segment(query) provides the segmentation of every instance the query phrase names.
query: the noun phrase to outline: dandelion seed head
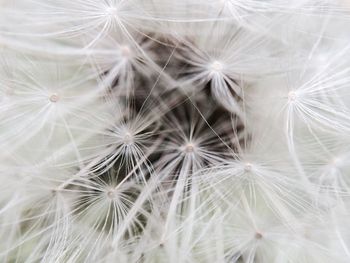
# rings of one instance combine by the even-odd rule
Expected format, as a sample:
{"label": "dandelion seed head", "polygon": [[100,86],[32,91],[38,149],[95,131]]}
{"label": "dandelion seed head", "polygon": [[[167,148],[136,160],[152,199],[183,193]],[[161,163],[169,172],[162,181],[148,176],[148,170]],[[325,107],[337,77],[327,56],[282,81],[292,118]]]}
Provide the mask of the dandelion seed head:
{"label": "dandelion seed head", "polygon": [[[179,262],[231,261],[270,262],[310,260],[314,262],[347,262],[350,257],[348,231],[345,222],[350,210],[347,196],[350,191],[347,141],[350,130],[348,86],[350,81],[348,37],[346,15],[329,0],[302,0],[298,1],[220,0],[167,1],[121,0],[56,1],[34,0],[35,6],[20,0],[0,11],[2,20],[8,22],[1,25],[0,102],[0,145],[2,149],[0,171],[0,237],[0,262],[25,261],[62,262],[167,262],[175,259]],[[308,240],[304,243],[304,225],[311,227]],[[317,220],[330,227],[313,227]],[[303,243],[290,246],[290,237]],[[286,114],[281,114],[281,105],[286,109]],[[318,230],[322,229],[322,238],[318,238]]]}

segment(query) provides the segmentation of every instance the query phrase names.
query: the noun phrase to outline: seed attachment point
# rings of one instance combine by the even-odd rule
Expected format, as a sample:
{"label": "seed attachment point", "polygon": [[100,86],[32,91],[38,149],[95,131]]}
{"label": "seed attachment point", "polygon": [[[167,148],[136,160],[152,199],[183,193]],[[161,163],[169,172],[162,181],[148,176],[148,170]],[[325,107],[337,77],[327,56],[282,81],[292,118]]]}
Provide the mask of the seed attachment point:
{"label": "seed attachment point", "polygon": [[54,103],[58,102],[60,98],[59,98],[58,94],[55,93],[53,94],[49,97],[50,102]]}
{"label": "seed attachment point", "polygon": [[290,91],[288,94],[288,100],[289,102],[293,102],[296,101],[297,97],[297,95],[295,91]]}
{"label": "seed attachment point", "polygon": [[184,151],[187,153],[193,153],[195,150],[195,144],[190,142],[188,143],[184,146]]}
{"label": "seed attachment point", "polygon": [[254,236],[255,239],[257,240],[261,240],[263,237],[262,233],[258,232],[256,232]]}
{"label": "seed attachment point", "polygon": [[252,169],[252,164],[248,162],[246,164],[245,162],[244,169],[246,172],[250,172]]}
{"label": "seed attachment point", "polygon": [[210,68],[212,72],[217,72],[217,73],[222,71],[224,67],[222,63],[218,61],[214,61],[211,65]]}
{"label": "seed attachment point", "polygon": [[123,139],[125,145],[129,145],[133,143],[134,141],[134,139],[131,133],[130,132],[126,132]]}

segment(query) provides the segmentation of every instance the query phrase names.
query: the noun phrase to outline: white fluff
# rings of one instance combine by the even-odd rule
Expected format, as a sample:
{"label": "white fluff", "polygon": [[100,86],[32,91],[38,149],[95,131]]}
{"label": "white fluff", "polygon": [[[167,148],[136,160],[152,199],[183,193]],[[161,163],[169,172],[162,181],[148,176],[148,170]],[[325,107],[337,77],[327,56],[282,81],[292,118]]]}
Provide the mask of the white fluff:
{"label": "white fluff", "polygon": [[0,0],[0,262],[121,262],[168,262],[321,263],[350,261],[350,231],[348,226],[350,185],[350,47],[349,43],[350,7],[348,1],[310,0],[287,1],[283,0],[102,0]]}

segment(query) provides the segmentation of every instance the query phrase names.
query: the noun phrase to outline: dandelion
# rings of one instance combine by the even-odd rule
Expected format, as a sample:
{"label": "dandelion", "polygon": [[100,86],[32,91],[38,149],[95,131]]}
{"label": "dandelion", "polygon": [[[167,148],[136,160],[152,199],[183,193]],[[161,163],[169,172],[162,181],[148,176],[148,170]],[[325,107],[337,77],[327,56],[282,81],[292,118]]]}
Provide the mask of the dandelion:
{"label": "dandelion", "polygon": [[349,214],[349,133],[350,129],[349,68],[349,9],[346,1],[308,0],[287,1],[283,0],[178,0],[102,0],[71,1],[35,0],[0,1],[0,262],[161,262],[263,262],[350,262],[350,242],[347,221]]}

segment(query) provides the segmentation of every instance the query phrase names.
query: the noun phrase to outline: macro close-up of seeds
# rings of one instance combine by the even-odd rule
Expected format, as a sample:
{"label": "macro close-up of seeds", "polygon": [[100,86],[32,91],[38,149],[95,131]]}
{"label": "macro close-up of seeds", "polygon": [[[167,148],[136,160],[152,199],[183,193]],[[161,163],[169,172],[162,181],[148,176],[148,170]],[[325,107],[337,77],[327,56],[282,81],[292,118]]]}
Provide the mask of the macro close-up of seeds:
{"label": "macro close-up of seeds", "polygon": [[341,263],[350,263],[350,69],[350,0],[14,0],[0,0],[0,263]]}

